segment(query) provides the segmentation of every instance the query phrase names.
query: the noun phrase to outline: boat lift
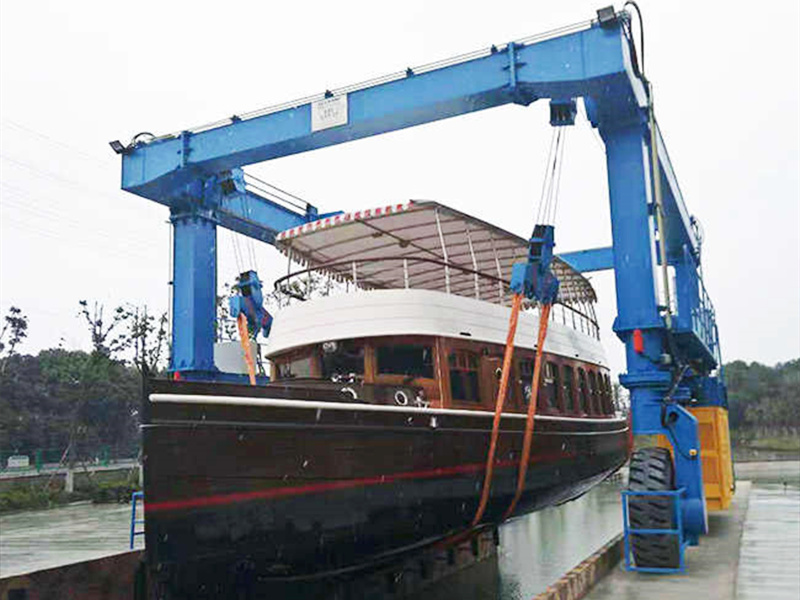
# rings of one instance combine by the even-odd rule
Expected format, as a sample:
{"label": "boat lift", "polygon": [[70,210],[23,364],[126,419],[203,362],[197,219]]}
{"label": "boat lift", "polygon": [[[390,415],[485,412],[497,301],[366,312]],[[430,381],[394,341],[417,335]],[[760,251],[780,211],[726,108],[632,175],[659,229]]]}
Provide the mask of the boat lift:
{"label": "boat lift", "polygon": [[[694,545],[707,530],[707,510],[728,507],[733,487],[727,420],[727,403],[714,310],[701,278],[701,237],[697,223],[688,211],[653,111],[652,90],[642,72],[631,30],[632,14],[609,7],[597,11],[596,19],[358,84],[167,135],[139,134],[127,145],[115,140],[111,146],[122,158],[122,189],[168,206],[174,231],[171,373],[190,380],[241,381],[243,375],[222,372],[214,364],[217,230],[220,226],[272,245],[278,232],[295,227],[316,228],[336,213],[320,214],[313,205],[297,211],[266,196],[248,182],[243,166],[507,104],[526,105],[549,98],[552,126],[572,125],[580,98],[592,127],[596,127],[605,143],[613,245],[560,255],[579,272],[614,270],[618,313],[613,329],[626,348],[627,371],[619,380],[630,391],[633,433],[658,435],[664,449],[650,449],[632,461],[632,490],[662,497],[668,521],[662,530],[680,529],[679,539]],[[638,568],[671,569],[683,564],[681,542],[679,559],[653,522],[659,515],[641,514],[641,493],[630,500],[632,546]],[[264,326],[264,314],[244,302],[240,305],[252,332]],[[669,516],[676,503],[680,506],[677,524]],[[667,493],[677,490],[680,500],[672,504]],[[651,486],[653,478],[667,483]]]}

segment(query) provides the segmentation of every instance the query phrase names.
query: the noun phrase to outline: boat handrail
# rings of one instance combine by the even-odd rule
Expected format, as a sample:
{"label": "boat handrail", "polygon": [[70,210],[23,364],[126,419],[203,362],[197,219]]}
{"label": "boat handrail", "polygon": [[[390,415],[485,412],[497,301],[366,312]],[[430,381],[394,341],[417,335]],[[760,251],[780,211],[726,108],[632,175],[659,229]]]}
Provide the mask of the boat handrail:
{"label": "boat handrail", "polygon": [[[319,271],[340,282],[354,283],[361,290],[380,289],[427,289],[418,285],[411,285],[407,276],[403,286],[396,288],[370,283],[368,276],[358,276],[358,265],[367,262],[372,263],[392,261],[406,261],[406,263],[426,263],[457,271],[475,278],[474,282],[465,291],[474,287],[475,293],[456,293],[451,289],[450,293],[486,301],[481,295],[478,279],[484,279],[499,286],[500,304],[505,305],[506,299],[511,297],[509,281],[494,275],[440,259],[419,257],[383,257],[364,259],[333,261],[316,265],[312,267],[292,272],[274,281],[274,292],[301,301],[308,301],[310,289],[303,293],[299,290],[300,286],[291,287],[290,282]],[[565,301],[557,300],[554,304],[561,307],[561,323],[599,340],[599,328],[591,302],[585,302],[586,312]],[[341,272],[337,273],[335,269],[343,267],[352,269],[352,274]],[[551,320],[558,321],[556,310],[552,311]],[[428,278],[420,283],[430,282]],[[527,308],[534,307],[530,303]]]}

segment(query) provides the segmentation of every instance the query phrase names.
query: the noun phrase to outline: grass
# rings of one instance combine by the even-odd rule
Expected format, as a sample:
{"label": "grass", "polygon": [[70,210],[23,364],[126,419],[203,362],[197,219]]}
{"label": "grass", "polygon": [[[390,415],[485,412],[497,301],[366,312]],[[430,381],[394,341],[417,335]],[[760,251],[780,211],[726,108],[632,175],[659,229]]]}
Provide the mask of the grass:
{"label": "grass", "polygon": [[753,439],[741,440],[737,440],[735,443],[736,446],[757,450],[778,451],[789,451],[800,452],[800,437],[790,436],[771,436]]}
{"label": "grass", "polygon": [[59,481],[58,486],[44,487],[39,483],[32,484],[28,483],[18,485],[10,489],[0,492],[0,514],[24,510],[33,510],[50,508],[64,505],[81,500],[90,500],[95,503],[120,503],[129,502],[133,492],[139,489],[138,485],[129,478],[123,477],[110,481],[89,485],[70,493],[64,491]]}

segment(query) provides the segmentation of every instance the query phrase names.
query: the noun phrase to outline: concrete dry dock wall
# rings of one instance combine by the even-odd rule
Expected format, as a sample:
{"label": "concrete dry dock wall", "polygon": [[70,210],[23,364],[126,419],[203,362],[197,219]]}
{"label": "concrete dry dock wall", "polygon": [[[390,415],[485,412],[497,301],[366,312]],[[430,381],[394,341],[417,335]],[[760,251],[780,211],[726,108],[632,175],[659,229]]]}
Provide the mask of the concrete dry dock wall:
{"label": "concrete dry dock wall", "polygon": [[[191,597],[201,599],[237,597],[240,592],[245,591],[248,598],[273,598],[305,600],[313,598],[347,598],[351,600],[398,600],[424,593],[427,600],[450,600],[454,575],[470,571],[475,567],[486,566],[481,573],[496,571],[498,537],[496,531],[490,529],[446,548],[434,547],[394,563],[347,578],[328,579],[286,583],[255,582],[245,590],[224,588],[222,595],[206,591]],[[92,560],[0,579],[0,600],[131,600],[138,597],[134,591],[137,584],[143,596],[147,585],[139,568],[143,551],[132,551]]]}
{"label": "concrete dry dock wall", "polygon": [[614,538],[574,568],[568,572],[555,583],[548,587],[546,591],[536,596],[534,600],[578,600],[585,597],[592,588],[613,569],[621,561],[623,553],[623,538],[621,534]]}
{"label": "concrete dry dock wall", "polygon": [[127,600],[133,597],[134,583],[138,566],[142,557],[142,551],[137,550],[108,556],[98,559],[71,564],[0,579],[0,600]]}

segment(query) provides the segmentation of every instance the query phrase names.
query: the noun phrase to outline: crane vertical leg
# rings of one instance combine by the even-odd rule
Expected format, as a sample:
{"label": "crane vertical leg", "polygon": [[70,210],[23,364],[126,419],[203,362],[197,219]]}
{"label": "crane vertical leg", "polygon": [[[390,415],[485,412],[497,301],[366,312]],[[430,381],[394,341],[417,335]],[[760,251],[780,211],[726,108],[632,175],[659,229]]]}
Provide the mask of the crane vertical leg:
{"label": "crane vertical leg", "polygon": [[633,122],[623,127],[601,130],[607,149],[607,165],[614,254],[614,267],[618,316],[614,323],[614,331],[625,344],[627,372],[619,379],[631,392],[634,434],[660,427],[662,400],[670,386],[671,376],[669,368],[661,364],[665,323],[659,313],[655,274],[656,260],[654,237],[654,221],[650,208],[650,177],[643,125]]}
{"label": "crane vertical leg", "polygon": [[[653,219],[650,210],[650,177],[642,125],[634,123],[626,126],[612,129],[602,128],[601,132],[607,148],[607,168],[613,241],[618,316],[615,325],[615,331],[625,342],[624,333],[637,328],[642,329],[661,328],[665,325],[658,312],[654,270],[656,266]],[[634,370],[643,370],[639,363],[642,359],[628,345],[628,368]]]}
{"label": "crane vertical leg", "polygon": [[600,128],[606,146],[618,314],[613,329],[626,346],[627,372],[620,376],[620,382],[630,391],[633,434],[661,434],[671,442],[674,465],[674,489],[682,489],[680,523],[676,524],[689,542],[696,543],[699,535],[706,532],[707,525],[697,420],[675,400],[689,397],[690,391],[675,381],[677,371],[671,351],[669,332],[663,314],[665,308],[659,304],[656,268],[658,264],[651,193],[651,171],[644,123],[630,122]]}
{"label": "crane vertical leg", "polygon": [[173,269],[172,352],[170,370],[190,379],[208,379],[215,370],[214,355],[216,308],[216,263],[217,259],[216,244],[216,222],[210,214],[203,214],[198,211],[180,212],[173,210],[171,220],[174,228]]}

